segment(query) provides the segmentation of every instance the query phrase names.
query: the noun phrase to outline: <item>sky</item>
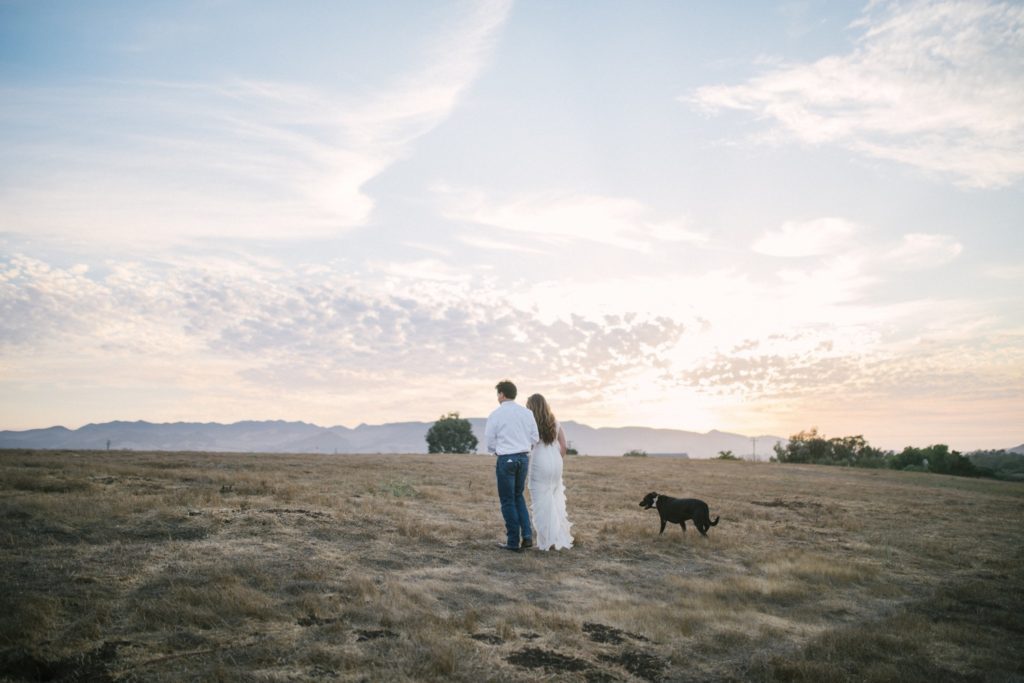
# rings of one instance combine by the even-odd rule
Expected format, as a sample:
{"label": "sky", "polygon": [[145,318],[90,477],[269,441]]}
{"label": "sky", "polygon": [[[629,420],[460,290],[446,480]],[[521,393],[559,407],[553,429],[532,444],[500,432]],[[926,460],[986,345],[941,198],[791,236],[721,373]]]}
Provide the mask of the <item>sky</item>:
{"label": "sky", "polygon": [[1024,439],[1024,3],[979,0],[928,2],[722,2],[534,0],[332,2],[0,0],[0,429],[25,429],[118,420],[178,421],[301,420],[326,426],[433,420],[449,412],[482,417],[495,407],[495,383],[512,378],[523,394],[544,393],[558,417],[595,426],[641,426],[786,437],[814,426],[827,437],[862,435],[874,446],[893,449],[942,443],[961,450],[1014,447]]}

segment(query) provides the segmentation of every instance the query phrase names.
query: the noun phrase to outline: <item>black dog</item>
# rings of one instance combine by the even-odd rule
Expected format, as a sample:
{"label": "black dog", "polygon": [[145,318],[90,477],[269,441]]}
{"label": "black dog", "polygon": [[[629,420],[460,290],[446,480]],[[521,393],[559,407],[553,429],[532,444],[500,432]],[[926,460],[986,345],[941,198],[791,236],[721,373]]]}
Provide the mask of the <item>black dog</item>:
{"label": "black dog", "polygon": [[708,529],[718,523],[720,517],[716,516],[713,522],[710,518],[708,505],[700,499],[680,499],[652,492],[646,495],[639,505],[645,509],[656,507],[660,517],[661,527],[659,534],[663,533],[668,522],[680,524],[684,533],[686,529],[685,520],[692,520],[700,533],[706,537]]}

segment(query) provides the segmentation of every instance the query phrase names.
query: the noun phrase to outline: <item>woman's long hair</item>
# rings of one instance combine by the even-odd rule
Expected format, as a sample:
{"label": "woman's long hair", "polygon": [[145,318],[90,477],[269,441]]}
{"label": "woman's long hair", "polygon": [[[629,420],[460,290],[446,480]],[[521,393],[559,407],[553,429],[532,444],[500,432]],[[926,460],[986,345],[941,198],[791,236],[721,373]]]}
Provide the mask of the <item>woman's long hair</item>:
{"label": "woman's long hair", "polygon": [[557,423],[553,414],[548,404],[543,396],[539,394],[533,394],[528,399],[526,405],[533,413],[537,424],[541,441],[546,444],[550,444],[554,442],[557,437]]}

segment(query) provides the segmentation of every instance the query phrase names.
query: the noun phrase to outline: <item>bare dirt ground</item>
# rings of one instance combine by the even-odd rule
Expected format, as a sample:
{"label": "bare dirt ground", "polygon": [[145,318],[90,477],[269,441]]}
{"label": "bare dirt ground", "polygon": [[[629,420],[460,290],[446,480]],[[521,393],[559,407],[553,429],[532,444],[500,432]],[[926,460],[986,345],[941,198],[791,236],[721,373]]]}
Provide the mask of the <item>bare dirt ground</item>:
{"label": "bare dirt ground", "polygon": [[[922,474],[743,462],[569,457],[565,476],[576,547],[570,551],[509,553],[494,547],[503,536],[490,456],[321,456],[179,453],[96,453],[0,451],[0,680],[115,681],[487,680],[492,681],[1022,681],[1024,669],[1024,484]],[[704,498],[721,521],[706,537],[671,526],[659,537],[657,512],[640,510],[638,502],[647,491]]]}

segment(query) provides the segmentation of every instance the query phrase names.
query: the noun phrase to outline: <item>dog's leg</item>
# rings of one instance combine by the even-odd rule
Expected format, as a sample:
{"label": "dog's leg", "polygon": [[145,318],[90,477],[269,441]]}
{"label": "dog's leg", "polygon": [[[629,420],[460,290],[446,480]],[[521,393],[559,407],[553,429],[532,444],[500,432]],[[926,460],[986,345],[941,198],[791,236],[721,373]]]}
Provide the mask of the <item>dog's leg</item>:
{"label": "dog's leg", "polygon": [[686,531],[686,526],[685,521],[683,521],[679,523],[681,527],[683,532],[685,533]]}
{"label": "dog's leg", "polygon": [[661,518],[660,529],[659,535],[663,533],[666,527],[666,520],[663,518]]}

